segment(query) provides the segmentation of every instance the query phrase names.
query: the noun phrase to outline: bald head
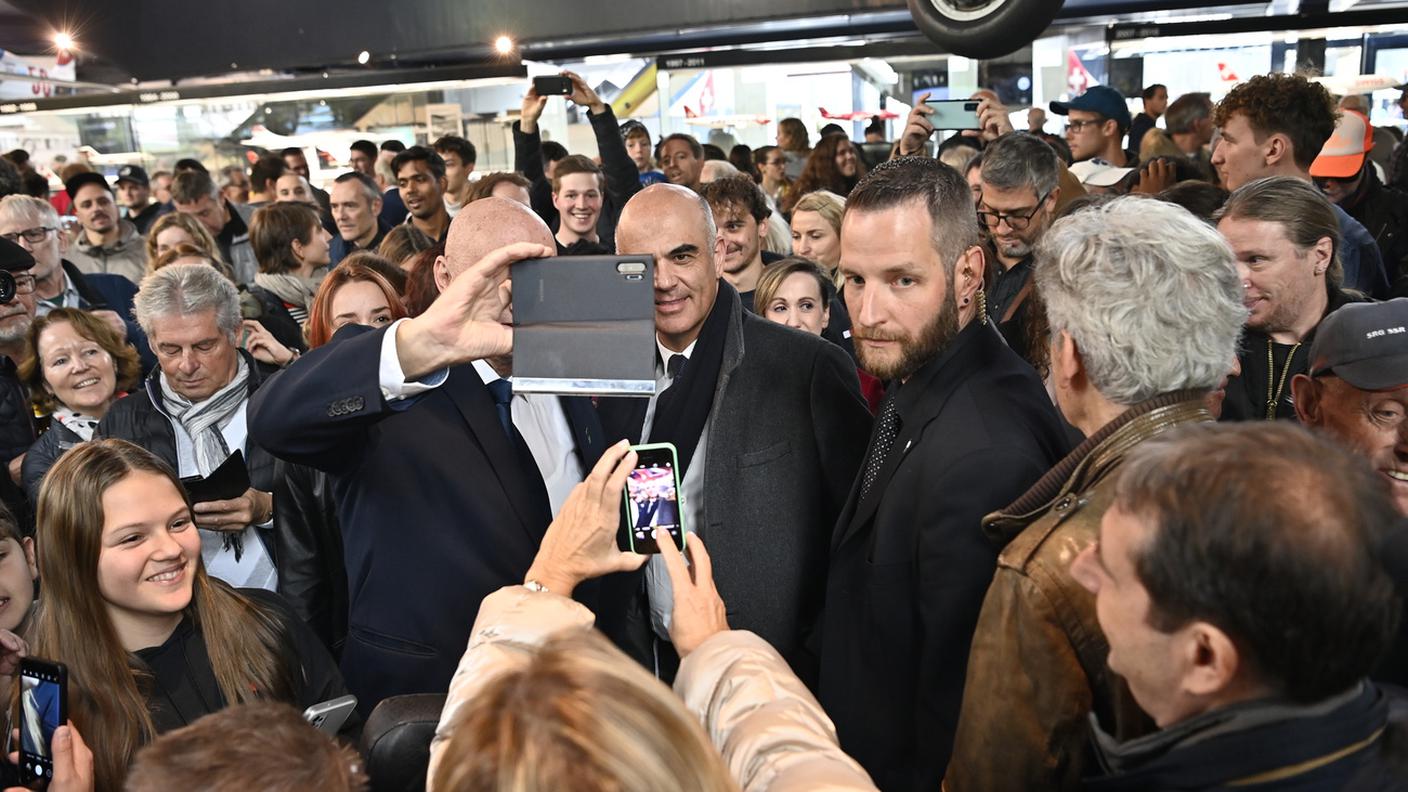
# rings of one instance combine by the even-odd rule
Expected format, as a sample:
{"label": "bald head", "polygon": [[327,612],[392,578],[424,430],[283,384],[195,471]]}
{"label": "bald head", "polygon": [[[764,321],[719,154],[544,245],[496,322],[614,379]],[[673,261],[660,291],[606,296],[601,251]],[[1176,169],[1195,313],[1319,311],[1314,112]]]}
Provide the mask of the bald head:
{"label": "bald head", "polygon": [[717,232],[712,213],[707,201],[695,191],[679,185],[664,183],[655,183],[636,193],[623,208],[617,224],[617,250],[623,252],[642,252],[647,249],[641,244],[646,236],[650,235],[659,219],[664,217],[695,218],[705,229],[706,248],[712,248]]}
{"label": "bald head", "polygon": [[545,223],[531,209],[516,201],[490,196],[465,205],[452,221],[447,238],[445,255],[436,263],[436,284],[442,292],[453,278],[492,251],[516,242],[529,242],[555,247],[553,235]]}

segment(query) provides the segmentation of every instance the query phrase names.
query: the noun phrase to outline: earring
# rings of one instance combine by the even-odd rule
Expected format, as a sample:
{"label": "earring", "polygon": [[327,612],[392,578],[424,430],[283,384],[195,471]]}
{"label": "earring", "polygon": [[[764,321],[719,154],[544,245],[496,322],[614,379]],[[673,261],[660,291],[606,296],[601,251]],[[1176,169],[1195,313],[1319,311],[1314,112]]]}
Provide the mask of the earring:
{"label": "earring", "polygon": [[967,306],[970,302],[970,298],[965,297],[962,301],[962,305]]}
{"label": "earring", "polygon": [[978,318],[981,324],[986,325],[988,321],[985,290],[980,288],[976,293]]}

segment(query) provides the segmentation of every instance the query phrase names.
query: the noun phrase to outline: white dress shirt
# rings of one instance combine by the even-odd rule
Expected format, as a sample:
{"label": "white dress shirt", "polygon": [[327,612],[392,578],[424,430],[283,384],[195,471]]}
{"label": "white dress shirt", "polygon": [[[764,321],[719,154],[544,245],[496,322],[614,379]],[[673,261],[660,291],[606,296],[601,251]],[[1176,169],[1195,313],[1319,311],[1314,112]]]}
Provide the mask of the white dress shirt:
{"label": "white dress shirt", "polygon": [[[225,548],[223,531],[199,529],[202,548],[202,556],[208,573],[238,588],[260,588],[273,591],[277,588],[277,571],[272,557],[257,531],[273,529],[273,520],[258,526],[248,526],[239,534],[242,550],[237,561],[233,548]],[[175,437],[179,477],[201,476],[196,461],[194,441],[178,421],[169,421]],[[248,437],[246,401],[225,426],[220,429],[227,448],[245,450]]]}
{"label": "white dress shirt", "polygon": [[[530,450],[547,489],[553,515],[558,514],[573,488],[583,480],[583,471],[576,453],[575,439],[557,394],[526,394],[514,392],[510,406],[512,423]],[[472,364],[486,384],[502,378],[485,360],[478,360]],[[512,377],[504,378],[512,384]]]}

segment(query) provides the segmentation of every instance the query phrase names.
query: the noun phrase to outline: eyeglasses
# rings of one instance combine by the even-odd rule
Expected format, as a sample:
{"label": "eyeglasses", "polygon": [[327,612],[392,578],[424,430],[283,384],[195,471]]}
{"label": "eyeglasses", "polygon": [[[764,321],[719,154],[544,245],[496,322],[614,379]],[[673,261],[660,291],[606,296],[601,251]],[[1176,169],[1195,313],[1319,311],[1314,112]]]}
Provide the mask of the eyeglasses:
{"label": "eyeglasses", "polygon": [[1068,130],[1078,133],[1087,126],[1098,126],[1103,124],[1108,119],[1100,118],[1095,119],[1083,120],[1072,119],[1068,120],[1067,125]]}
{"label": "eyeglasses", "polygon": [[17,294],[29,294],[35,291],[36,285],[36,279],[34,275],[26,273],[20,273],[12,275],[15,285]]}
{"label": "eyeglasses", "polygon": [[1038,199],[1035,207],[1023,214],[993,212],[980,210],[976,213],[980,221],[990,229],[996,229],[1004,220],[1013,231],[1021,231],[1027,228],[1031,220],[1042,208],[1050,193],[1049,191]]}
{"label": "eyeglasses", "polygon": [[18,242],[21,237],[26,241],[32,244],[36,244],[45,241],[50,233],[57,229],[50,227],[36,227],[13,233],[0,234],[0,237],[12,243]]}

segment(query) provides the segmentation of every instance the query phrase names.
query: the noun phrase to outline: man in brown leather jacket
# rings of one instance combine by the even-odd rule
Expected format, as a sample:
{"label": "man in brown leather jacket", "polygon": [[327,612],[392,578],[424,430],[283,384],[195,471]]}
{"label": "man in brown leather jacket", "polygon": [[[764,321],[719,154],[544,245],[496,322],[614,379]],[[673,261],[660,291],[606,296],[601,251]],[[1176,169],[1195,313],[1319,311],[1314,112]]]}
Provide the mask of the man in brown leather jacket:
{"label": "man in brown leather jacket", "polygon": [[1062,413],[1088,438],[1012,505],[983,519],[984,531],[1005,547],[983,606],[970,655],[957,737],[943,787],[954,792],[1076,789],[1087,770],[1088,716],[1093,712],[1107,731],[1123,739],[1153,730],[1153,725],[1132,700],[1122,680],[1106,668],[1107,645],[1096,620],[1093,596],[1069,575],[1070,562],[1095,540],[1100,521],[1113,496],[1113,474],[1130,448],[1177,425],[1214,419],[1208,408],[1232,365],[1246,311],[1231,251],[1216,233],[1179,206],[1128,196],[1055,222],[1036,249],[1036,288],[1046,303],[1052,338],[1051,385]]}

